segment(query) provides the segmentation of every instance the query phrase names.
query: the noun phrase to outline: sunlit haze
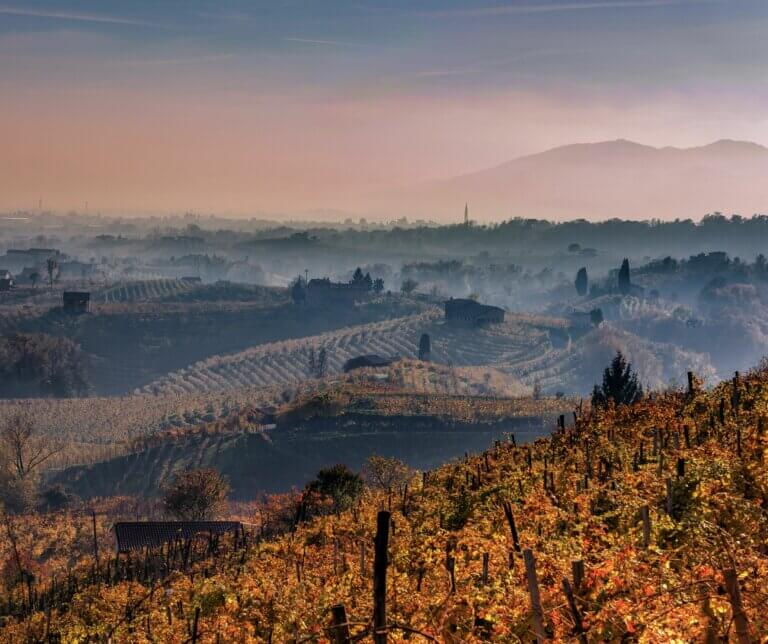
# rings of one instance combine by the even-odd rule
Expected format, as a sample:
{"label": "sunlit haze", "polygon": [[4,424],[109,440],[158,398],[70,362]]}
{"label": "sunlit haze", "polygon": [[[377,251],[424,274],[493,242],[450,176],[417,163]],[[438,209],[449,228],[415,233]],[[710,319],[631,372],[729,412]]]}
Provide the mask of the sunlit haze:
{"label": "sunlit haze", "polygon": [[[451,213],[443,203],[422,207],[392,196],[426,181],[469,173],[565,144],[625,139],[652,146],[702,146],[724,138],[768,144],[766,81],[768,5],[761,0],[534,0],[480,3],[451,1],[327,2],[102,2],[97,1],[0,3],[0,209],[73,209],[104,213],[211,212],[225,215],[281,217],[325,209],[383,217],[422,213],[444,221],[460,217],[464,204],[460,194]],[[517,212],[513,195],[504,207],[489,203],[477,217],[496,221]],[[724,200],[710,209],[760,208],[760,203],[731,204]],[[529,213],[565,218],[571,213],[567,202],[556,212]],[[615,216],[625,216],[619,194]],[[701,216],[698,203],[685,216]],[[573,216],[590,215],[574,206]]]}

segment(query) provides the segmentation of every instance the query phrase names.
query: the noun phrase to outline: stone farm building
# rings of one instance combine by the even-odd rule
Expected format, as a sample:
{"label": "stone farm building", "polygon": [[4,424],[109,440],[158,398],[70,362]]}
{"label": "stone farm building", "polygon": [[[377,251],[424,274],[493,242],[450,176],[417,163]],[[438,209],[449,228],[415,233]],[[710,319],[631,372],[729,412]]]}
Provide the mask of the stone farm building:
{"label": "stone farm building", "polygon": [[499,307],[481,304],[471,299],[457,298],[451,298],[445,302],[445,319],[450,322],[470,325],[473,326],[482,326],[488,324],[501,323],[504,321],[505,311]]}

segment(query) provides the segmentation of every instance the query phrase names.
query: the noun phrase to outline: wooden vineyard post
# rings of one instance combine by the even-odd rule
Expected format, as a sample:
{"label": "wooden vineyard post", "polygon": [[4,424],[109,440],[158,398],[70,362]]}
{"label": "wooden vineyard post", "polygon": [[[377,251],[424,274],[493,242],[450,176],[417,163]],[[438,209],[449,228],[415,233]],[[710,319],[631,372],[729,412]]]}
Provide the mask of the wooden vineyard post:
{"label": "wooden vineyard post", "polygon": [[332,607],[333,626],[332,627],[332,639],[335,644],[349,644],[350,640],[350,631],[346,611],[343,604],[337,604]]}
{"label": "wooden vineyard post", "polygon": [[98,570],[99,566],[99,557],[97,535],[96,517],[96,513],[95,509],[92,509],[92,518],[93,540],[93,549],[94,553],[95,569]]}
{"label": "wooden vineyard post", "polygon": [[516,552],[521,552],[518,533],[516,527],[514,516],[512,510],[511,505],[508,501],[504,501],[503,506],[504,511],[509,525],[512,536],[514,548]]}
{"label": "wooden vineyard post", "polygon": [[375,541],[374,576],[373,584],[374,600],[374,620],[373,639],[375,644],[386,644],[387,640],[386,605],[386,588],[389,530],[391,516],[389,512],[381,510],[377,516],[377,529]]}
{"label": "wooden vineyard post", "polygon": [[575,560],[571,562],[573,582],[576,592],[580,592],[584,577],[584,564],[583,560]]}
{"label": "wooden vineyard post", "polygon": [[360,574],[361,578],[365,578],[365,542],[361,540],[360,545],[359,559],[360,567]]}
{"label": "wooden vineyard post", "polygon": [[487,553],[483,553],[482,566],[482,581],[483,585],[488,584],[489,572],[489,553],[485,552]]}
{"label": "wooden vineyard post", "polygon": [[695,388],[694,376],[692,371],[688,371],[687,373],[688,389],[688,394],[693,396]]}
{"label": "wooden vineyard post", "polygon": [[449,574],[451,589],[450,591],[453,595],[456,591],[455,576],[455,558],[451,556],[448,556],[446,562],[446,567]]}
{"label": "wooden vineyard post", "polygon": [[673,489],[673,483],[671,478],[666,479],[666,510],[668,515],[671,516],[673,515],[674,506]]}
{"label": "wooden vineyard post", "polygon": [[580,642],[583,644],[587,644],[587,638],[583,626],[582,618],[575,599],[573,591],[567,577],[563,577],[562,582],[563,589],[567,599],[572,615],[574,622],[574,629],[579,638]]}
{"label": "wooden vineyard post", "polygon": [[528,587],[534,619],[534,625],[538,644],[545,642],[547,638],[544,628],[543,611],[541,603],[540,595],[534,557],[530,548],[526,548],[523,552]]}
{"label": "wooden vineyard post", "polygon": [[193,620],[191,640],[192,644],[196,644],[198,640],[198,627],[200,612],[200,606],[196,606]]}
{"label": "wooden vineyard post", "polygon": [[648,548],[650,544],[650,532],[651,528],[649,510],[649,506],[645,505],[640,508],[640,513],[642,522],[643,532],[643,547]]}
{"label": "wooden vineyard post", "polygon": [[733,615],[733,619],[738,640],[740,644],[749,644],[751,641],[749,634],[749,626],[746,615],[743,609],[737,572],[733,567],[724,571],[726,587],[728,593]]}

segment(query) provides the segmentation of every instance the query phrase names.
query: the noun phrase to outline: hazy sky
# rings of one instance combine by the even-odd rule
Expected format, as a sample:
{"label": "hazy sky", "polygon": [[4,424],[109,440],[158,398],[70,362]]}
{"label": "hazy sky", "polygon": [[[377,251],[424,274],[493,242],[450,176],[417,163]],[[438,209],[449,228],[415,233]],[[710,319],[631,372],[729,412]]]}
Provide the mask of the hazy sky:
{"label": "hazy sky", "polygon": [[0,2],[0,208],[32,208],[42,196],[45,207],[82,209],[87,199],[91,211],[195,211],[250,215],[316,208],[348,207],[363,195],[403,184],[470,171],[564,143],[624,138],[654,145],[698,145],[722,138],[748,139],[768,145],[768,3],[764,0],[523,0],[460,2],[453,0],[313,0],[217,0],[47,1]]}

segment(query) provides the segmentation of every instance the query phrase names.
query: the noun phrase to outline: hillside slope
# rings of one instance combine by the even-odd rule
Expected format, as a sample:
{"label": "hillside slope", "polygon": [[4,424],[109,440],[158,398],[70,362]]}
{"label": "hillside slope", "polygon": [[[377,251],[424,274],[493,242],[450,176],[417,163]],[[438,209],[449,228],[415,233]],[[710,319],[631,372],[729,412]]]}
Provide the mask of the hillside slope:
{"label": "hillside slope", "polygon": [[[374,551],[386,552],[386,578],[378,577],[378,607],[385,607],[388,642],[418,637],[448,643],[492,641],[757,642],[768,632],[767,602],[768,476],[764,463],[768,446],[768,371],[758,371],[725,383],[710,392],[659,394],[636,405],[586,413],[550,437],[525,446],[505,442],[412,479],[395,494],[371,487],[344,509],[311,518],[288,533],[208,559],[188,570],[162,578],[163,593],[137,582],[118,579],[109,584],[83,584],[65,610],[37,611],[30,620],[9,620],[0,634],[5,641],[41,640],[46,628],[68,639],[111,632],[115,639],[136,639],[151,627],[154,638],[167,641],[186,640],[192,614],[203,642],[228,641],[331,641],[331,606],[343,605],[354,637],[369,638],[374,625]],[[253,519],[267,535],[286,516],[295,516],[298,497],[281,504],[275,500]]]}
{"label": "hillside slope", "polygon": [[591,390],[595,377],[617,349],[623,350],[638,369],[644,386],[651,388],[665,387],[673,380],[681,381],[687,370],[694,370],[713,379],[714,372],[706,356],[679,350],[669,345],[653,343],[607,326],[591,331],[569,329],[565,320],[522,314],[507,313],[505,323],[481,328],[466,328],[445,323],[439,310],[435,309],[422,314],[347,328],[311,337],[260,345],[235,354],[210,358],[168,375],[144,387],[146,393],[167,394],[187,394],[195,392],[222,391],[235,387],[296,384],[314,377],[310,369],[310,351],[317,355],[322,348],[327,352],[327,375],[338,375],[347,359],[355,356],[374,353],[384,356],[414,358],[418,353],[419,339],[424,332],[431,337],[431,359],[433,363],[453,367],[476,367],[496,370],[514,378],[530,388],[538,382],[545,391],[585,394]]}

